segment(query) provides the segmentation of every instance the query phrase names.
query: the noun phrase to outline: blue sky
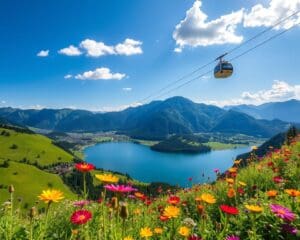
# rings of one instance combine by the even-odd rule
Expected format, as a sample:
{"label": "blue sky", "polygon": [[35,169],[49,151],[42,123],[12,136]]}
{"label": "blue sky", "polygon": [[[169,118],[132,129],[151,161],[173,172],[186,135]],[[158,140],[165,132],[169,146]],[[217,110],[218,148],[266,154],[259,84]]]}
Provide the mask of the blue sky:
{"label": "blue sky", "polygon": [[[291,1],[277,0],[249,1],[235,0],[203,0],[199,1],[189,0],[132,0],[128,1],[116,0],[101,1],[97,0],[77,1],[27,0],[29,1],[3,0],[0,4],[0,49],[1,53],[0,66],[0,106],[9,106],[27,108],[38,108],[42,107],[55,108],[71,107],[94,110],[115,110],[132,105],[158,90],[241,43],[271,25],[279,19],[288,16],[300,8],[300,0]],[[210,74],[178,90],[163,96],[161,99],[177,95],[187,97],[195,101],[218,104],[257,103],[272,101],[281,101],[292,98],[300,98],[300,87],[298,70],[300,50],[299,43],[300,30],[298,25],[289,32],[237,60],[234,64],[235,71],[233,77],[219,81]],[[299,24],[300,14],[228,57],[232,57],[270,36],[291,26]]]}

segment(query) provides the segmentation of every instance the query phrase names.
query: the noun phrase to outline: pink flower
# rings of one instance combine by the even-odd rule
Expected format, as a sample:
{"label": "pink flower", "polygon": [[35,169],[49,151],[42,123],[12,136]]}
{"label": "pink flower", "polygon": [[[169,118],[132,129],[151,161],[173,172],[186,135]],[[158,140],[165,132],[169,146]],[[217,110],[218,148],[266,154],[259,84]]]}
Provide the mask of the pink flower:
{"label": "pink flower", "polygon": [[103,186],[108,190],[114,192],[125,193],[134,192],[132,191],[137,191],[137,189],[132,187],[133,186],[126,185],[128,186],[124,185],[118,185],[111,184]]}
{"label": "pink flower", "polygon": [[70,219],[73,224],[79,225],[87,223],[92,217],[92,213],[86,210],[79,210],[75,212],[74,212],[71,217]]}
{"label": "pink flower", "polygon": [[227,237],[226,236],[226,240],[239,240],[241,239],[237,236],[232,235]]}
{"label": "pink flower", "polygon": [[75,207],[79,207],[83,208],[84,206],[89,204],[91,202],[87,200],[81,200],[73,202],[73,204]]}
{"label": "pink flower", "polygon": [[214,168],[214,171],[216,174],[220,172],[220,170],[216,168],[215,170]]}
{"label": "pink flower", "polygon": [[293,221],[295,218],[295,214],[289,210],[289,209],[277,204],[271,204],[270,207],[272,212],[278,217],[286,221]]}

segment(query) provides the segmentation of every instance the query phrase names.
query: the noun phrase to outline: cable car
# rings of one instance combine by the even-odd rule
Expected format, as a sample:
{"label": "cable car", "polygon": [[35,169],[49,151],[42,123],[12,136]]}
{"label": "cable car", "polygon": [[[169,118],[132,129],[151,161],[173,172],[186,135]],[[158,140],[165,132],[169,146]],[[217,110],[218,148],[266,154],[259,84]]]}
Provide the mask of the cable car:
{"label": "cable car", "polygon": [[223,57],[228,54],[226,53],[216,59],[216,61],[218,60],[219,62],[215,68],[214,69],[214,77],[217,78],[226,78],[231,76],[233,72],[233,67],[231,63],[227,61],[223,60]]}

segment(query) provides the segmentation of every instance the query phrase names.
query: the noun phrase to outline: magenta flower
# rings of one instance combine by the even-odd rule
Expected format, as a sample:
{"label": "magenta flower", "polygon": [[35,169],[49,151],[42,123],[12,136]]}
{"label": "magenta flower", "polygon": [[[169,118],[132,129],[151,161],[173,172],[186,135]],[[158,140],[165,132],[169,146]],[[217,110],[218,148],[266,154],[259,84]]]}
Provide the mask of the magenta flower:
{"label": "magenta flower", "polygon": [[201,240],[203,239],[195,234],[191,235],[188,239],[189,240]]}
{"label": "magenta flower", "polygon": [[73,202],[73,204],[76,208],[77,207],[83,208],[84,206],[89,204],[91,202],[87,200],[81,200]]}
{"label": "magenta flower", "polygon": [[220,170],[216,168],[215,170],[214,168],[214,171],[216,174],[220,172]]}
{"label": "magenta flower", "polygon": [[228,236],[227,235],[226,240],[239,240],[241,239],[237,236],[231,235],[232,236]]}
{"label": "magenta flower", "polygon": [[103,186],[108,190],[114,192],[125,193],[134,192],[132,191],[137,191],[137,189],[132,187],[133,186],[127,185],[128,186],[124,185],[118,185],[111,184]]}
{"label": "magenta flower", "polygon": [[298,231],[296,227],[295,229],[295,227],[288,224],[284,224],[283,226],[282,224],[282,229],[284,232],[289,233],[293,235],[296,235]]}
{"label": "magenta flower", "polygon": [[295,218],[295,214],[289,210],[289,209],[277,204],[271,204],[270,207],[272,212],[278,217],[286,221],[293,221]]}

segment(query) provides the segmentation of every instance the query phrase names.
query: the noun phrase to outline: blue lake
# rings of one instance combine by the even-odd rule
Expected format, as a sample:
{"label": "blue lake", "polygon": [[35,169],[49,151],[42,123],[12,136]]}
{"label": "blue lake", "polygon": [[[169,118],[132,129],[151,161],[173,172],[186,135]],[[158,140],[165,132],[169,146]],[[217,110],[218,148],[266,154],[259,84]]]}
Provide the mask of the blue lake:
{"label": "blue lake", "polygon": [[146,182],[166,182],[174,185],[178,184],[183,187],[189,185],[188,178],[193,177],[193,183],[200,183],[207,182],[209,176],[210,181],[215,179],[215,174],[213,171],[216,167],[222,172],[229,168],[233,163],[233,161],[237,155],[244,153],[250,150],[250,147],[225,150],[212,151],[208,153],[201,154],[169,153],[165,153],[153,151],[147,146],[126,142],[112,142],[108,143],[102,143],[86,148],[84,152],[86,157],[86,161],[95,165],[99,168],[116,171],[123,173],[127,173],[132,177],[138,180]]}

